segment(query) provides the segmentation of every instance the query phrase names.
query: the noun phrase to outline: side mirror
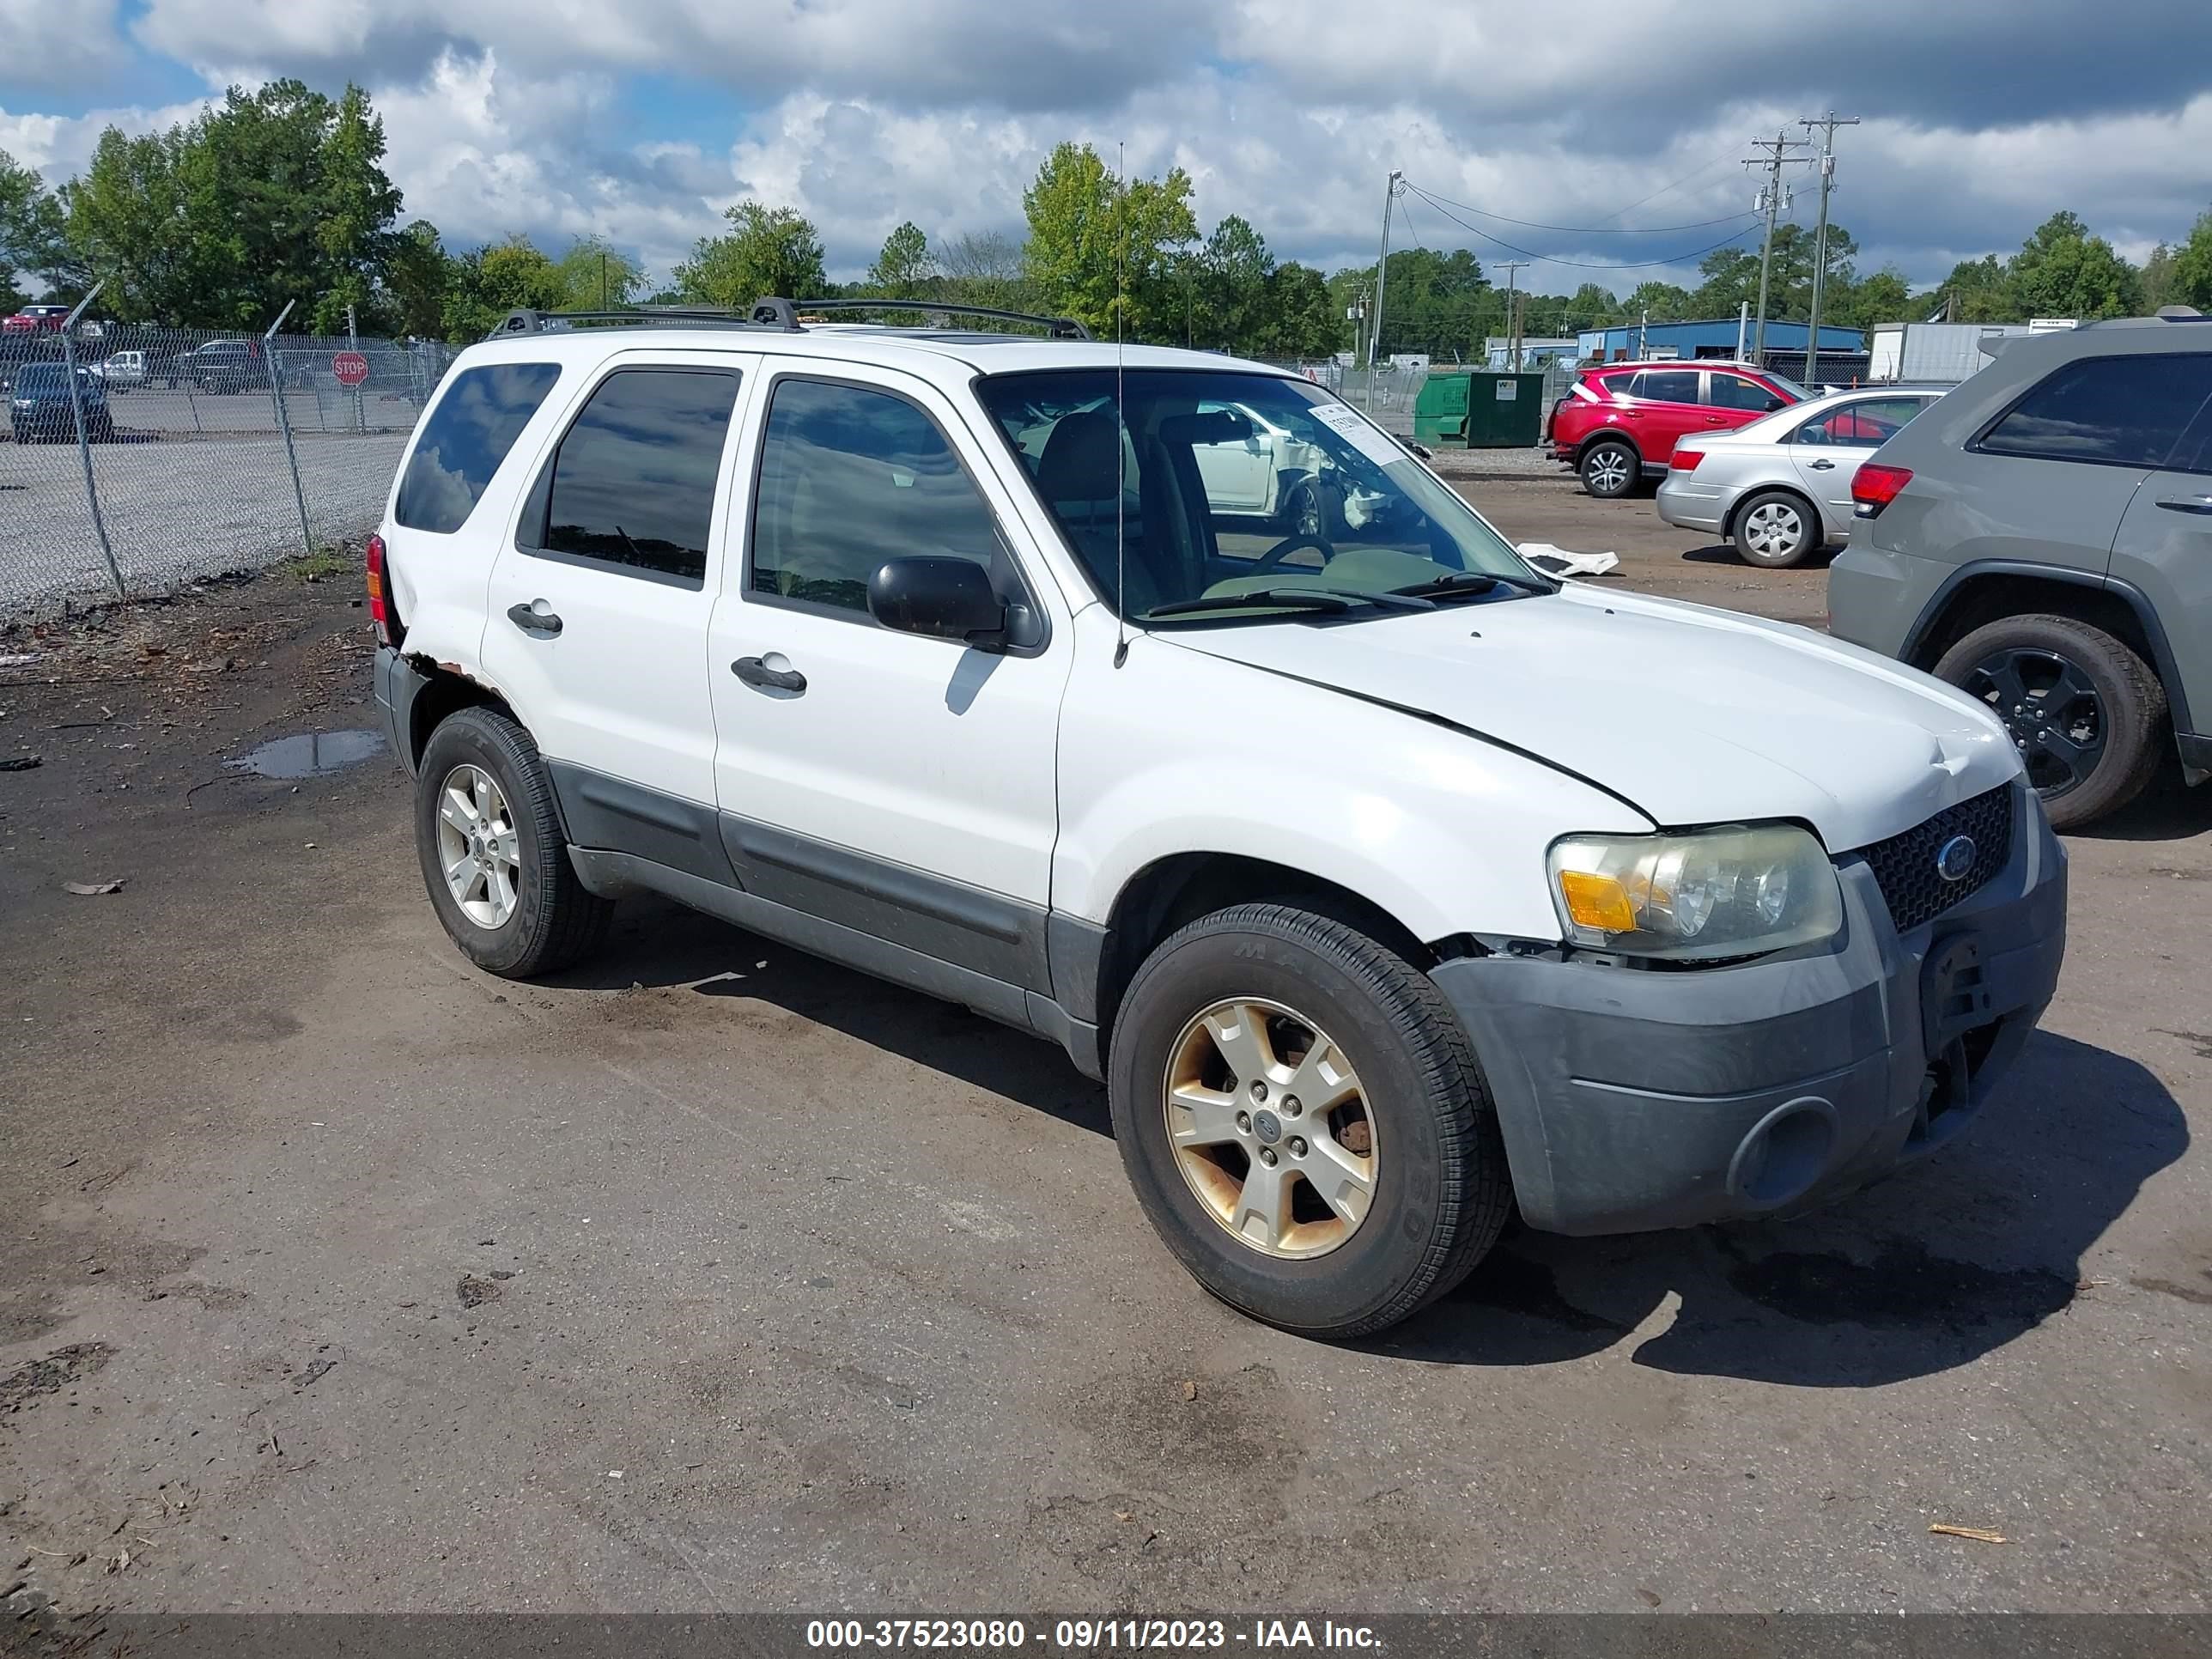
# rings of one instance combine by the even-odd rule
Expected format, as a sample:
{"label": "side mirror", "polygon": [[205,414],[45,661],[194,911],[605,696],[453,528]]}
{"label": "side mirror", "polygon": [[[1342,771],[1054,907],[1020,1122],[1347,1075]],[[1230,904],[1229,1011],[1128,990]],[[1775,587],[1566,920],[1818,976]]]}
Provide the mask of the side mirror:
{"label": "side mirror", "polygon": [[1767,412],[1774,412],[1789,406],[1788,400],[1778,396],[1770,395],[1766,400],[1765,406]]}
{"label": "side mirror", "polygon": [[986,569],[971,561],[951,557],[918,556],[890,560],[878,567],[868,584],[868,610],[876,621],[886,628],[928,636],[953,640],[989,649],[1006,645],[1008,608],[994,590]]}

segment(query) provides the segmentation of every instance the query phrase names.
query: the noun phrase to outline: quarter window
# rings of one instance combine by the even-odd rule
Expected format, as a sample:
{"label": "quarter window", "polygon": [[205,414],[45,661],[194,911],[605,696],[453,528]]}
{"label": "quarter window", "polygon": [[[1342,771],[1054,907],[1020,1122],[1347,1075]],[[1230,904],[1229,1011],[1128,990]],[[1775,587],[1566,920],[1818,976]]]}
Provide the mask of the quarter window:
{"label": "quarter window", "polygon": [[1977,447],[1987,453],[2154,468],[2164,466],[2184,431],[2212,397],[2212,353],[2089,357],[2064,365],[2033,388],[1990,429]]}
{"label": "quarter window", "polygon": [[702,586],[722,453],[740,377],[732,369],[654,368],[619,369],[602,380],[568,429],[526,512],[520,540],[538,550],[644,572],[692,586]]}
{"label": "quarter window", "polygon": [[866,614],[868,581],[881,563],[900,556],[954,556],[990,568],[1000,549],[995,520],[943,433],[927,414],[902,397],[867,387],[788,378],[776,382],[764,434],[753,526],[750,586],[755,592]]}
{"label": "quarter window", "polygon": [[399,486],[394,512],[398,525],[413,530],[449,534],[462,528],[515,441],[559,378],[559,366],[549,363],[502,363],[467,369],[457,375],[424,423]]}

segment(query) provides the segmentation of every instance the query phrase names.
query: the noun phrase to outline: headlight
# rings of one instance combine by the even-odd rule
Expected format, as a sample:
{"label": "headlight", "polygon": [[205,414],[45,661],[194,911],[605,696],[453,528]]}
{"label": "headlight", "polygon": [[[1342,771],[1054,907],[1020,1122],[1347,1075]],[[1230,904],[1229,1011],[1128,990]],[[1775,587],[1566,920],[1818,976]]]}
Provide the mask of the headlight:
{"label": "headlight", "polygon": [[1843,923],[1840,890],[1832,863],[1813,835],[1791,825],[1736,826],[1680,836],[1567,837],[1554,844],[1548,857],[1553,889],[1567,939],[1575,944],[1635,956],[1685,961],[1759,954],[1832,937]]}

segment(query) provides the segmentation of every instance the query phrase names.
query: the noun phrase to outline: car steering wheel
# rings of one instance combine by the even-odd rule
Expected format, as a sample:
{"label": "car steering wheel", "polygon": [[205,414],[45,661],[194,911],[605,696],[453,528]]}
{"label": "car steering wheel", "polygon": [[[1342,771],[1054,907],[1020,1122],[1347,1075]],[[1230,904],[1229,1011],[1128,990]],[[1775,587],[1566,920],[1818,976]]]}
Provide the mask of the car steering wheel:
{"label": "car steering wheel", "polygon": [[1291,553],[1310,546],[1321,551],[1324,565],[1336,556],[1332,542],[1319,534],[1297,533],[1285,538],[1268,550],[1255,562],[1248,574],[1253,575],[1268,574],[1276,569]]}

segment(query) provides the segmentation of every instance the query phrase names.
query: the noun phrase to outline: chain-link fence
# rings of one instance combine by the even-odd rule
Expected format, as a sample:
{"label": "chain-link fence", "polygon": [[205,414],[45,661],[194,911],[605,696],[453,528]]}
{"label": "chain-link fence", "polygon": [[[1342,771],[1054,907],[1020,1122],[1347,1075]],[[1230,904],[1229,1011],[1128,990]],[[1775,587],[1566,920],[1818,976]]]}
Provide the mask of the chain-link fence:
{"label": "chain-link fence", "polygon": [[258,567],[321,544],[362,537],[375,525],[409,432],[456,353],[441,343],[215,332],[106,323],[73,331],[0,333],[0,381],[6,382],[9,421],[0,450],[0,614],[58,605],[66,599],[156,594],[213,574]]}

